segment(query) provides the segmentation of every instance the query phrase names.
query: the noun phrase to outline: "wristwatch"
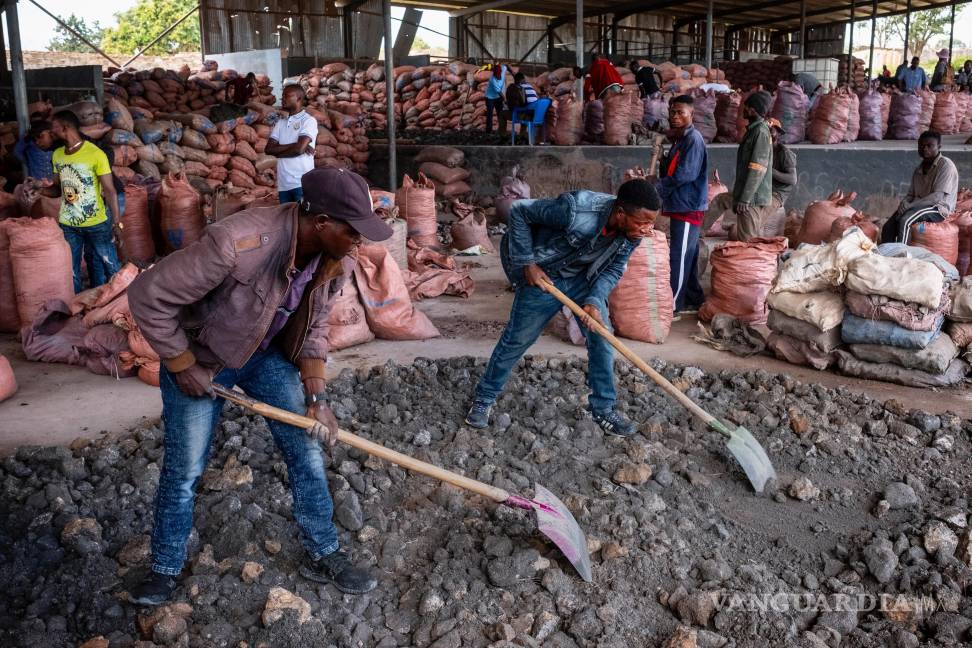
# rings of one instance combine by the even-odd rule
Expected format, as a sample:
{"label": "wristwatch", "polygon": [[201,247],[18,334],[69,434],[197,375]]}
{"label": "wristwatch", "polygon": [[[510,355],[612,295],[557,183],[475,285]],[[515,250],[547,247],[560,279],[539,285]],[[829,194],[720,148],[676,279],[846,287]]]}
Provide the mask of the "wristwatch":
{"label": "wristwatch", "polygon": [[317,403],[327,404],[327,392],[318,392],[316,393],[310,393],[306,394],[305,399],[305,404],[308,408]]}

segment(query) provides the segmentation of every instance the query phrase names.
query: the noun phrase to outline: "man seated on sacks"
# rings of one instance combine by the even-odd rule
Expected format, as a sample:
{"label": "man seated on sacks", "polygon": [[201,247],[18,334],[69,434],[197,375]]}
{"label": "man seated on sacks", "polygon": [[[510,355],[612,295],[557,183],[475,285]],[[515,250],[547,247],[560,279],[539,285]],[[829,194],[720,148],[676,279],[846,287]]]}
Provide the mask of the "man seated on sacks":
{"label": "man seated on sacks", "polygon": [[335,445],[339,426],[327,403],[325,375],[330,311],[354,265],[352,254],[364,237],[377,241],[388,239],[393,231],[374,212],[366,180],[345,169],[318,168],[302,176],[302,202],[242,211],[208,227],[202,240],[165,258],[139,276],[128,290],[131,312],[143,335],[162,359],[160,382],[165,429],[163,466],[159,482],[152,539],[152,572],[129,594],[132,603],[157,606],[172,597],[186,558],[196,488],[207,464],[214,432],[224,401],[213,397],[213,383],[229,388],[238,385],[254,399],[319,421],[307,431],[269,419],[268,427],[287,464],[295,517],[308,556],[299,573],[311,580],[333,584],[344,593],[363,594],[378,584],[370,570],[355,566],[339,545],[338,531],[332,519],[333,507],[319,442]]}
{"label": "man seated on sacks", "polygon": [[959,186],[959,175],[955,164],[940,153],[941,137],[939,133],[930,130],[923,133],[918,140],[918,153],[922,160],[913,173],[910,186],[907,194],[889,220],[883,225],[881,238],[883,243],[892,242],[909,243],[912,225],[922,222],[941,222],[955,210]]}
{"label": "man seated on sacks", "polygon": [[[593,320],[609,327],[607,298],[623,274],[629,257],[644,237],[650,235],[661,205],[660,197],[651,183],[644,179],[633,179],[622,184],[616,196],[583,190],[565,193],[554,199],[520,200],[512,204],[509,217],[509,229],[501,244],[501,259],[505,273],[516,290],[509,321],[475,390],[475,399],[465,419],[470,426],[480,429],[488,427],[491,411],[514,367],[526,351],[538,338],[549,321],[561,308],[561,303],[543,288],[549,282],[582,306],[586,314],[581,323],[588,327]],[[586,335],[589,361],[588,384],[592,392],[588,407],[594,420],[605,432],[620,436],[631,436],[637,427],[617,410],[612,346],[595,332]]]}

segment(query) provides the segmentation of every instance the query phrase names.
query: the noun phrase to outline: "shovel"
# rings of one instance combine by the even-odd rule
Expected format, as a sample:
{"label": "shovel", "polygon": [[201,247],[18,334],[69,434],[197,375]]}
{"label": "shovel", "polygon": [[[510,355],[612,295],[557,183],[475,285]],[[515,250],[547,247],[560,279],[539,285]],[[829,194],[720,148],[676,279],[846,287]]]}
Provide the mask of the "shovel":
{"label": "shovel", "polygon": [[[593,320],[590,328],[603,337],[615,348],[663,390],[709,427],[725,437],[728,449],[742,467],[756,492],[762,493],[767,481],[776,478],[776,473],[764,449],[748,430],[740,426],[733,429],[704,410],[651,367],[612,334],[607,328]],[[549,282],[543,282],[542,288],[567,307],[579,317],[583,318],[587,315],[580,307]]]}
{"label": "shovel", "polygon": [[[338,431],[338,440],[378,458],[386,460],[399,466],[475,493],[509,507],[536,511],[538,529],[558,547],[584,580],[589,582],[593,579],[586,537],[573,516],[559,498],[539,484],[535,485],[534,499],[530,499],[444,469],[392,450],[343,430]],[[250,398],[241,393],[214,383],[211,388],[216,395],[261,415],[299,428],[306,429],[316,424],[316,420],[284,410]]]}

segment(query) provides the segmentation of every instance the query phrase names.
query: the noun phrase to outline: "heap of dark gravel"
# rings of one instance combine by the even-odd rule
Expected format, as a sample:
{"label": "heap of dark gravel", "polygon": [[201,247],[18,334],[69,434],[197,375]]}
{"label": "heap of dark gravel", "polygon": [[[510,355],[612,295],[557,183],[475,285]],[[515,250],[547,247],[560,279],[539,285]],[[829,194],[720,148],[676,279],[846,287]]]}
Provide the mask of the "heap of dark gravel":
{"label": "heap of dark gravel", "polygon": [[[343,544],[380,573],[380,589],[356,598],[297,575],[303,553],[292,517],[286,469],[262,419],[227,405],[200,488],[188,563],[174,605],[155,612],[127,604],[125,590],[146,574],[153,499],[163,454],[161,429],[147,426],[121,438],[67,448],[25,447],[0,462],[0,645],[73,647],[99,636],[89,647],[154,646],[517,646],[582,647],[679,646],[968,646],[972,621],[968,502],[971,423],[949,414],[935,415],[763,372],[706,374],[697,368],[654,363],[657,368],[711,412],[747,427],[764,443],[779,473],[779,483],[756,496],[720,441],[627,366],[618,366],[619,398],[625,413],[642,424],[633,439],[606,438],[585,414],[585,360],[527,357],[497,405],[494,426],[480,433],[459,423],[483,363],[474,359],[424,360],[341,374],[329,387],[335,412],[346,428],[398,450],[525,495],[539,481],[566,502],[589,537],[595,582],[584,584],[525,512],[502,507],[342,447],[332,453],[329,472]],[[882,611],[860,597],[888,595]]]}

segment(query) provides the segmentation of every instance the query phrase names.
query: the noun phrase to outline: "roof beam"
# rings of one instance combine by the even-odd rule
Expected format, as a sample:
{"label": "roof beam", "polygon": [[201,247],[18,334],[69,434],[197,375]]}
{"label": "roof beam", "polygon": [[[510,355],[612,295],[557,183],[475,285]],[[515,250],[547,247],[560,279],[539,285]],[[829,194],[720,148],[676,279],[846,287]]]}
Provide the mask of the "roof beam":
{"label": "roof beam", "polygon": [[[642,0],[625,2],[613,7],[602,9],[593,9],[589,11],[585,8],[584,15],[585,18],[599,16],[609,14],[625,14],[625,17],[638,13],[646,13],[680,4],[679,0]],[[576,17],[575,13],[556,18],[551,22],[551,26],[555,28],[574,21]]]}
{"label": "roof beam", "polygon": [[[734,32],[744,29],[791,22],[800,19],[800,13],[735,24],[728,27],[726,32]],[[840,12],[872,5],[872,0],[858,0],[852,4],[826,9],[820,9],[806,12],[806,18],[831,15]],[[911,12],[941,8],[963,3],[968,0],[948,0],[944,2],[931,2],[919,8],[913,8]],[[881,18],[907,14],[909,10],[905,9],[881,13],[877,16]],[[846,20],[835,20],[832,22],[845,23],[850,21]]]}
{"label": "roof beam", "polygon": [[[713,19],[729,17],[742,13],[754,12],[777,7],[788,4],[794,4],[800,0],[770,0],[756,4],[740,7],[734,7],[730,9],[724,9],[713,12]],[[675,21],[675,25],[682,26],[706,19],[708,15],[703,13],[684,17]]]}
{"label": "roof beam", "polygon": [[453,18],[463,17],[471,14],[475,14],[490,10],[497,9],[521,2],[523,0],[492,0],[492,1],[479,4],[473,4],[461,9],[449,11],[449,16]]}

